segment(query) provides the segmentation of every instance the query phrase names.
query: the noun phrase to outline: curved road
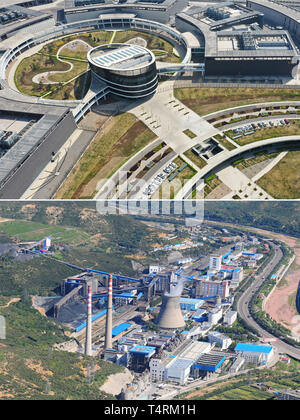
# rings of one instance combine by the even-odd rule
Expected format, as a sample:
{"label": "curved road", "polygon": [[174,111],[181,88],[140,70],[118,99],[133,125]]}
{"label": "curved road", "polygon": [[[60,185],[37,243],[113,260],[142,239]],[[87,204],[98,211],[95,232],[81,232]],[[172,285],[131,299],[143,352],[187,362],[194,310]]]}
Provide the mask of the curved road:
{"label": "curved road", "polygon": [[[273,258],[265,268],[261,274],[255,276],[253,281],[251,285],[243,294],[240,298],[237,305],[237,309],[238,313],[241,317],[245,321],[252,327],[256,329],[263,338],[278,338],[262,328],[252,317],[249,311],[249,302],[255,290],[262,285],[267,276],[269,276],[277,264],[279,263],[283,256],[280,246],[276,245],[271,242],[269,242],[275,251]],[[279,353],[283,353],[288,355],[296,359],[300,360],[300,350],[288,344],[283,341],[278,339],[277,342],[272,343],[272,346],[276,348]]]}

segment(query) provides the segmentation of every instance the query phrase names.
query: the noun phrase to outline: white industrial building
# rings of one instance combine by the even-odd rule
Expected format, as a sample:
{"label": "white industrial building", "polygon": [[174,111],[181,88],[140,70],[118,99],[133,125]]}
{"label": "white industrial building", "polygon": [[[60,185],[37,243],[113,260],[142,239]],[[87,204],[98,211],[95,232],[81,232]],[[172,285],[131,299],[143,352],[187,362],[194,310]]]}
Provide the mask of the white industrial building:
{"label": "white industrial building", "polygon": [[247,361],[247,362],[255,364],[265,364],[273,357],[274,353],[273,347],[271,346],[262,345],[258,344],[238,343],[235,348],[235,351]]}
{"label": "white industrial building", "polygon": [[149,273],[153,273],[157,274],[162,272],[164,269],[164,267],[159,265],[149,265]]}
{"label": "white industrial building", "polygon": [[170,382],[174,382],[183,385],[187,382],[188,376],[189,378],[191,368],[194,362],[193,360],[188,360],[179,358],[175,358],[173,362],[167,367],[166,372],[166,380]]}
{"label": "white industrial building", "polygon": [[219,271],[221,269],[222,263],[222,256],[218,255],[214,255],[210,257],[210,260],[209,269],[214,271]]}
{"label": "white industrial building", "polygon": [[160,360],[162,359],[151,358],[150,363],[149,361],[150,372],[150,376],[152,381],[162,382],[165,381],[165,377],[166,367],[171,361],[168,357],[168,359]]}
{"label": "white industrial building", "polygon": [[212,324],[212,325],[216,325],[222,317],[223,316],[223,312],[222,308],[213,308],[208,314],[208,322]]}
{"label": "white industrial building", "polygon": [[205,354],[209,352],[211,348],[211,344],[206,342],[191,341],[189,345],[178,355],[171,355],[163,360],[157,359],[152,358],[149,363],[151,380],[160,382],[164,381],[176,383],[183,385],[186,383],[191,371],[191,369],[196,360],[203,354]]}
{"label": "white industrial building", "polygon": [[228,311],[224,316],[224,323],[231,326],[236,320],[237,318],[237,311]]}
{"label": "white industrial building", "polygon": [[225,349],[229,348],[232,342],[232,340],[228,337],[227,336],[216,331],[209,332],[208,339],[211,344],[216,343],[220,346],[222,350]]}

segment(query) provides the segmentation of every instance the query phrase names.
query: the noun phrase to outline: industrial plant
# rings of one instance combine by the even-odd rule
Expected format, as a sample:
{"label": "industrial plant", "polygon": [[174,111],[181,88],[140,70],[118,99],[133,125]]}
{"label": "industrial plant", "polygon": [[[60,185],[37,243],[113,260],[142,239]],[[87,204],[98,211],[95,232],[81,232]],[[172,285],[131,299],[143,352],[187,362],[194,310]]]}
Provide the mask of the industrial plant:
{"label": "industrial plant", "polygon": [[[231,245],[220,248],[220,252],[200,258],[186,258],[164,265],[150,265],[147,273],[143,273],[136,278],[89,268],[79,267],[60,261],[78,270],[78,274],[61,280],[61,296],[39,300],[39,306],[43,308],[48,317],[69,327],[72,332],[71,350],[91,357],[98,357],[129,369],[135,375],[143,375],[143,386],[140,381],[124,388],[118,398],[129,399],[153,398],[153,388],[158,395],[164,386],[183,386],[194,381],[204,381],[217,378],[220,373],[229,372],[233,373],[245,369],[250,363],[260,367],[267,366],[274,360],[274,348],[266,342],[237,342],[221,331],[225,328],[229,332],[238,321],[237,312],[233,307],[236,290],[248,275],[244,271],[256,272],[270,250],[270,244],[256,237],[238,236]],[[49,258],[48,251],[41,254],[44,258]]]}

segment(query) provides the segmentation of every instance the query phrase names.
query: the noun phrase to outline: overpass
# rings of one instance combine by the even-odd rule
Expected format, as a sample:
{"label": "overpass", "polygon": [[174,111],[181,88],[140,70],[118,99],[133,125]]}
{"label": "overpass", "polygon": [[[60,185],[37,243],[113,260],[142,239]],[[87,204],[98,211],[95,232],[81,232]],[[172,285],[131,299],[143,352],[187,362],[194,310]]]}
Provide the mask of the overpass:
{"label": "overpass", "polygon": [[203,76],[205,72],[205,64],[203,63],[182,63],[178,64],[168,63],[164,63],[164,67],[158,68],[158,74],[165,74],[179,72],[198,72],[202,73]]}

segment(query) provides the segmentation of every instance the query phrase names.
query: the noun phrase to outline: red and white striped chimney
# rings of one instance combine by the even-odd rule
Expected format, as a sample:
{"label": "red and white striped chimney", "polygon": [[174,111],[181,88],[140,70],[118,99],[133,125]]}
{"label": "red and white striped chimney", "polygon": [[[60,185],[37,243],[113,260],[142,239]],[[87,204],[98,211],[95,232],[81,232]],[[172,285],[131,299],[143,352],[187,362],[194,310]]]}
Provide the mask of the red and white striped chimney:
{"label": "red and white striped chimney", "polygon": [[106,320],[106,326],[105,345],[105,349],[111,349],[112,347],[112,297],[113,281],[111,273],[109,276],[108,291],[107,309]]}
{"label": "red and white striped chimney", "polygon": [[87,314],[86,333],[85,352],[86,355],[91,356],[92,354],[92,286],[88,286],[88,293],[87,310]]}

